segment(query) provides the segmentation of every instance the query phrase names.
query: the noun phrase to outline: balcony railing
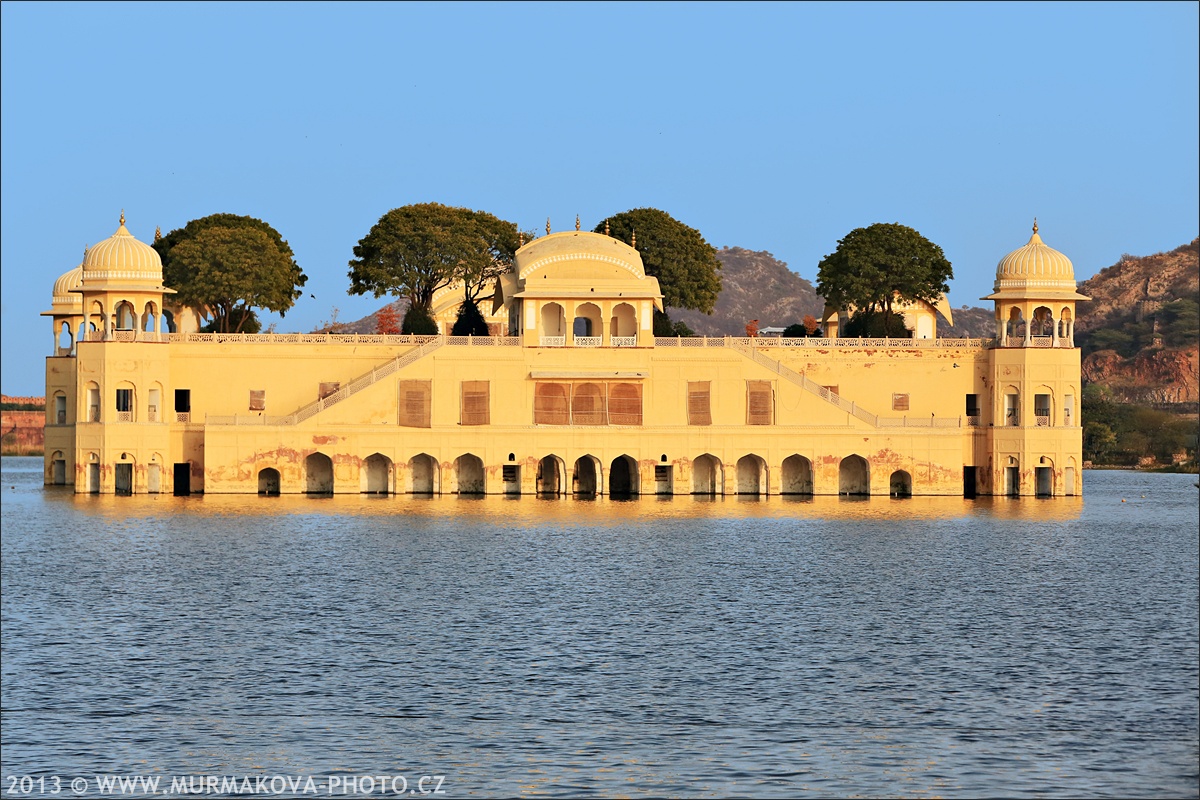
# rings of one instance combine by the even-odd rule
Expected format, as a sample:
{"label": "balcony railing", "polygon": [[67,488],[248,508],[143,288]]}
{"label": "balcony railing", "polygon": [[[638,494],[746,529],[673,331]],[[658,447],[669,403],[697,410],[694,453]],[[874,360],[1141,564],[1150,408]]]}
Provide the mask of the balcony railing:
{"label": "balcony railing", "polygon": [[117,411],[117,422],[127,423],[133,421],[133,415],[131,411]]}
{"label": "balcony railing", "polygon": [[637,347],[637,337],[636,336],[615,336],[611,337],[611,342],[613,347]]}
{"label": "balcony railing", "polygon": [[1050,416],[1047,414],[1043,415],[1038,413],[1035,417],[1035,423],[1037,427],[1049,427],[1051,423],[1050,422]]}
{"label": "balcony railing", "polygon": [[566,336],[542,336],[540,339],[540,346],[545,347],[565,347]]}
{"label": "balcony railing", "polygon": [[100,409],[98,405],[94,405],[90,407],[89,414],[89,420],[92,422],[100,422]]}
{"label": "balcony railing", "polygon": [[573,338],[575,347],[600,347],[602,344],[602,337],[598,336],[577,336]]}
{"label": "balcony railing", "polygon": [[190,412],[176,412],[175,416],[177,423],[190,423]]}
{"label": "balcony railing", "polygon": [[979,413],[968,413],[966,417],[966,422],[968,427],[979,427],[981,417]]}

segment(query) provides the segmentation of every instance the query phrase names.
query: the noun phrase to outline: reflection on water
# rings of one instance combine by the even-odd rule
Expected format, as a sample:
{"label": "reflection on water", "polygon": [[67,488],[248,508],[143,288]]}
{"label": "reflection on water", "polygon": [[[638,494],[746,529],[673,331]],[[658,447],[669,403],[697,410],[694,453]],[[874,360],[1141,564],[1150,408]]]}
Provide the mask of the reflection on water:
{"label": "reflection on water", "polygon": [[3,460],[2,762],[8,774],[444,774],[449,795],[748,796],[836,795],[1195,796],[1197,792],[1198,495],[1191,476],[1088,472],[1086,502],[1074,499],[640,498],[635,500],[423,497],[87,496],[42,488],[40,459]]}

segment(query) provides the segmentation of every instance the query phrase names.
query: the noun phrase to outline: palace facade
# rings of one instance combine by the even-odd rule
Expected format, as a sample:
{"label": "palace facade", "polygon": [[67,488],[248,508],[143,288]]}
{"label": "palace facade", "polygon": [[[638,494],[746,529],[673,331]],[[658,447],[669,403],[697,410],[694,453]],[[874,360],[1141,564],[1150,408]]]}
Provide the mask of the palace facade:
{"label": "palace facade", "polygon": [[79,493],[390,493],[631,494],[1072,495],[1081,493],[1080,355],[1072,340],[1077,294],[1071,260],[1041,242],[1036,226],[1030,241],[998,262],[995,287],[996,337],[985,340],[937,338],[936,321],[948,308],[919,305],[906,310],[917,339],[837,339],[835,315],[826,315],[830,338],[655,338],[651,318],[663,299],[656,279],[645,274],[638,250],[606,235],[575,230],[547,235],[520,248],[514,270],[497,281],[489,319],[501,335],[482,337],[303,334],[208,334],[195,332],[196,315],[174,304],[156,250],[130,235],[123,217],[115,235],[88,250],[82,263],[56,280],[51,304],[55,349],[46,362],[45,484],[72,484]]}

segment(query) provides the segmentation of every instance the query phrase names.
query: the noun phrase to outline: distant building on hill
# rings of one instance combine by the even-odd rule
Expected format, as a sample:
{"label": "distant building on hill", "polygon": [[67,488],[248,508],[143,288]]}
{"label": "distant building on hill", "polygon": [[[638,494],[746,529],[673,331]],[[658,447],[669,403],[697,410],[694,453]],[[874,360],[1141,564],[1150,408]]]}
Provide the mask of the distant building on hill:
{"label": "distant building on hill", "polygon": [[[900,340],[754,337],[654,338],[652,313],[663,306],[658,281],[645,274],[638,250],[606,235],[581,231],[551,234],[524,245],[485,309],[497,335],[479,337],[304,334],[201,334],[164,284],[158,253],[131,235],[122,225],[54,284],[51,310],[55,346],[47,362],[45,482],[100,493],[405,493],[615,494],[1073,495],[1081,492],[1080,359],[1072,337],[1078,295],[1070,260],[1042,243],[1038,235],[1000,261],[995,278],[995,339],[938,339],[934,309],[916,309],[919,337]],[[449,299],[438,315],[451,319]]]}

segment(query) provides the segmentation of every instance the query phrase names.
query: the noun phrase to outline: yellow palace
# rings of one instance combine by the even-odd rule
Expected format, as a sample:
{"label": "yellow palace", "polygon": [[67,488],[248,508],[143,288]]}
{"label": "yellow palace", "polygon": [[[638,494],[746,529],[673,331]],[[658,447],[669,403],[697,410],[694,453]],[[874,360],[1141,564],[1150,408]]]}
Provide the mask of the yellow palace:
{"label": "yellow palace", "polygon": [[907,310],[916,339],[838,339],[836,314],[827,314],[828,338],[655,338],[651,313],[662,304],[657,280],[645,274],[638,250],[606,235],[575,230],[547,235],[520,248],[513,271],[497,282],[491,317],[503,334],[489,337],[196,333],[196,317],[173,302],[156,251],[130,234],[122,217],[120,228],[53,284],[54,354],[46,359],[46,484],[73,484],[77,493],[334,493],[641,494],[1072,495],[1081,493],[1080,356],[1072,337],[1078,293],[1070,260],[1034,236],[1000,260],[995,277],[995,339],[938,339],[935,318],[949,309],[922,305]]}

